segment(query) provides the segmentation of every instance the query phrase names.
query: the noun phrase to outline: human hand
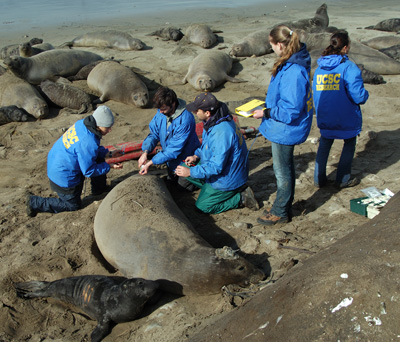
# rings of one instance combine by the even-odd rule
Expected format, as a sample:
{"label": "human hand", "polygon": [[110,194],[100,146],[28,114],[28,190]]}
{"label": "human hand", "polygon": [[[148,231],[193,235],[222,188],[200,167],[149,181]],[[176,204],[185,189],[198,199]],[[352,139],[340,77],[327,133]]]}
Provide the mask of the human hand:
{"label": "human hand", "polygon": [[149,163],[147,163],[140,166],[139,174],[141,175],[144,175],[148,173],[149,168],[151,164]]}
{"label": "human hand", "polygon": [[140,157],[138,161],[138,167],[141,168],[141,166],[147,163],[147,152],[144,152]]}
{"label": "human hand", "polygon": [[190,175],[190,169],[182,166],[177,166],[176,171],[175,169],[175,174],[181,177],[189,177]]}
{"label": "human hand", "polygon": [[121,169],[123,168],[123,164],[121,163],[111,163],[110,166],[111,168],[116,169]]}
{"label": "human hand", "polygon": [[197,160],[199,158],[195,155],[191,156],[188,156],[184,161],[187,166],[194,166],[194,164]]}
{"label": "human hand", "polygon": [[253,112],[253,118],[258,119],[263,118],[264,114],[263,109],[258,109],[254,111]]}

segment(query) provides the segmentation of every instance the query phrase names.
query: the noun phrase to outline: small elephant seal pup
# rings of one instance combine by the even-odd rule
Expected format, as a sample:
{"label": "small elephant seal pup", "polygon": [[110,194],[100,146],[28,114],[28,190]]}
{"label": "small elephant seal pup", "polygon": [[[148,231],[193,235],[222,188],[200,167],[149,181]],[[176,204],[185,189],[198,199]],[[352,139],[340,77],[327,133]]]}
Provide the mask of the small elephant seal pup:
{"label": "small elephant seal pup", "polygon": [[125,32],[114,30],[108,30],[106,31],[91,32],[82,35],[75,38],[70,42],[65,43],[61,46],[88,47],[113,48],[115,49],[128,51],[131,50],[141,50],[146,46],[141,40],[134,38],[129,34]]}
{"label": "small elephant seal pup", "polygon": [[145,107],[149,101],[149,95],[147,87],[141,79],[129,68],[113,61],[105,61],[96,65],[89,74],[87,79],[87,83],[90,89],[100,94],[99,100],[102,102],[109,100],[113,100],[119,102],[129,105],[133,105],[137,107]]}
{"label": "small elephant seal pup", "polygon": [[60,279],[52,282],[40,281],[33,281],[18,283],[14,284],[18,296],[25,299],[44,297],[49,297],[69,303],[78,307],[91,317],[97,321],[97,325],[91,335],[91,341],[96,342],[100,341],[111,332],[113,324],[121,323],[131,321],[138,317],[147,301],[155,294],[159,286],[157,282],[136,278],[130,279],[123,277],[116,277],[96,275],[87,275]]}
{"label": "small elephant seal pup", "polygon": [[379,22],[375,25],[365,27],[365,29],[371,29],[383,31],[392,32],[399,32],[400,30],[400,18],[390,18],[392,19],[387,19]]}
{"label": "small elephant seal pup", "polygon": [[[19,56],[19,52],[20,44],[11,44],[13,45],[8,45],[4,47],[0,50],[0,57],[1,59],[5,59],[7,57],[15,56]],[[43,40],[39,38],[33,38],[28,42],[32,45],[39,44],[43,43]]]}
{"label": "small elephant seal pup", "polygon": [[0,107],[0,125],[3,125],[10,122],[24,122],[28,120],[28,116],[29,114],[23,109],[13,105],[11,106]]}
{"label": "small elephant seal pup", "polygon": [[192,24],[186,29],[183,41],[189,42],[193,44],[198,45],[203,48],[207,49],[213,46],[217,41],[217,36],[208,25],[202,24]]}
{"label": "small elephant seal pup", "polygon": [[50,80],[46,80],[41,82],[40,87],[44,94],[48,97],[51,102],[60,107],[73,109],[78,111],[78,114],[85,113],[93,109],[90,96],[86,92],[79,88],[67,83],[63,82],[54,82]]}
{"label": "small elephant seal pup", "polygon": [[229,55],[221,51],[215,50],[209,50],[198,55],[190,64],[187,73],[182,82],[184,84],[188,82],[191,86],[197,90],[204,91],[211,91],[220,85],[227,81],[237,83],[246,81],[232,77],[228,75],[232,68],[233,60]]}
{"label": "small elephant seal pup", "polygon": [[178,41],[182,39],[184,35],[183,34],[180,29],[170,26],[155,31],[151,33],[146,35],[147,36],[156,36],[162,38],[167,41],[168,40]]}
{"label": "small elephant seal pup", "polygon": [[160,177],[152,175],[141,176],[136,174],[126,179],[113,188],[102,201],[96,213],[94,221],[94,234],[96,243],[104,258],[127,277],[140,277],[158,281],[162,290],[178,294],[198,296],[220,293],[222,286],[230,284],[247,285],[261,281],[264,277],[263,272],[244,258],[228,248],[215,249],[199,235],[189,220],[182,212],[174,201],[164,182]]}
{"label": "small elephant seal pup", "polygon": [[260,30],[252,33],[244,37],[242,41],[233,45],[229,54],[236,57],[242,57],[261,56],[267,54],[274,52],[273,51],[269,41],[269,30]]}
{"label": "small elephant seal pup", "polygon": [[92,62],[103,59],[102,57],[89,51],[75,50],[55,49],[53,50],[46,51],[31,57],[25,57],[15,56],[4,59],[4,62],[15,75],[27,81],[32,84],[39,84],[46,79],[52,79],[56,76],[68,77],[74,75],[84,66]]}
{"label": "small elephant seal pup", "polygon": [[32,45],[31,43],[27,42],[28,43],[24,43],[19,46],[19,56],[24,57],[30,57],[38,54],[42,52],[54,49],[54,48],[51,44],[47,43],[40,44],[36,45]]}
{"label": "small elephant seal pup", "polygon": [[37,119],[44,119],[49,113],[48,105],[35,87],[29,83],[17,77],[10,72],[7,72],[0,76],[0,106],[10,106],[14,105],[20,108],[22,108]]}

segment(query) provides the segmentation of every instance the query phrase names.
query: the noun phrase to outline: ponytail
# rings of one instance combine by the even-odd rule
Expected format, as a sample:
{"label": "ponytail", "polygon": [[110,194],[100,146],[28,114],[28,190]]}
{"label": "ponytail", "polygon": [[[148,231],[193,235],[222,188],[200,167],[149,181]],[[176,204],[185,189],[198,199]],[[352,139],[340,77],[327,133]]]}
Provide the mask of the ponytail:
{"label": "ponytail", "polygon": [[275,62],[271,72],[273,76],[276,76],[278,69],[281,65],[285,64],[288,59],[295,53],[299,51],[301,47],[299,37],[297,33],[286,26],[280,25],[273,28],[269,34],[271,42],[275,44],[280,43],[286,46],[281,57]]}
{"label": "ponytail", "polygon": [[348,46],[349,46],[350,42],[349,36],[347,31],[341,30],[343,31],[338,31],[333,34],[330,39],[330,45],[322,52],[322,56],[335,55],[341,55],[343,47]]}

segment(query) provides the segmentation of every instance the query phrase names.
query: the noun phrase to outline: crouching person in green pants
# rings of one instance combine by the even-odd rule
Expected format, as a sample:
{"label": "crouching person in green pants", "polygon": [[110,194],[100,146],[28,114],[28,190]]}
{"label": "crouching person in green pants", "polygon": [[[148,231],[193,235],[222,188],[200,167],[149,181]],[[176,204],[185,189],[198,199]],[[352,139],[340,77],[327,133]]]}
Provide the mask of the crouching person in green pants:
{"label": "crouching person in green pants", "polygon": [[234,208],[247,207],[253,210],[258,210],[259,206],[250,187],[246,186],[249,168],[247,147],[239,128],[234,121],[225,103],[219,101],[210,93],[202,93],[186,106],[187,110],[194,113],[198,118],[204,122],[204,128],[202,138],[202,145],[195,151],[193,156],[189,156],[184,160],[185,165],[178,166],[175,171],[176,175],[183,177],[201,190],[195,205],[200,210],[206,213],[217,214]]}

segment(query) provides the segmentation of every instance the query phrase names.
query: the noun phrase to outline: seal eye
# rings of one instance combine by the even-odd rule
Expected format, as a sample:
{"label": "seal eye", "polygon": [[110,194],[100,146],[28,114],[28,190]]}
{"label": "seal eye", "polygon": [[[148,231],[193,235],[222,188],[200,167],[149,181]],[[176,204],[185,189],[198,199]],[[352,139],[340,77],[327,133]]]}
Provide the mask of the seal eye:
{"label": "seal eye", "polygon": [[238,266],[238,271],[244,271],[245,269],[245,267],[244,266],[240,266],[239,268]]}

